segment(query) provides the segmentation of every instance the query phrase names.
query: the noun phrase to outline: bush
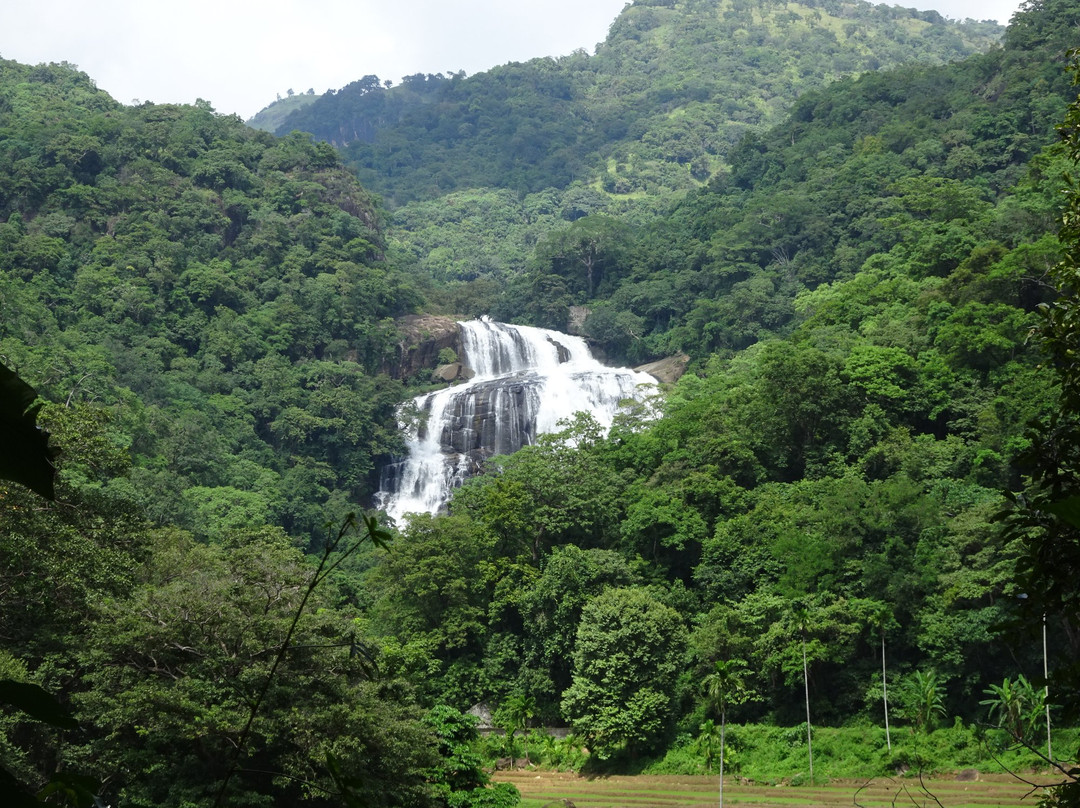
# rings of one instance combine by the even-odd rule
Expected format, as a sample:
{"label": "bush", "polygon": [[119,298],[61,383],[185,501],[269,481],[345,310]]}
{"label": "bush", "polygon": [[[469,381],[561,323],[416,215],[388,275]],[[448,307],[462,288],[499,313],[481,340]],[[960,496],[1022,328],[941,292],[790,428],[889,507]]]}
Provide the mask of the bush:
{"label": "bush", "polygon": [[538,766],[559,771],[580,771],[590,757],[578,738],[572,735],[565,738],[557,738],[542,730],[534,729],[527,735],[531,762]]}
{"label": "bush", "polygon": [[[892,731],[892,752],[888,750],[883,727],[863,723],[840,728],[814,727],[815,780],[891,777],[901,774],[939,774],[973,767],[986,773],[1027,772],[1042,767],[1038,752],[1004,742],[997,730],[985,731],[956,719],[954,725],[923,734],[904,727]],[[760,783],[790,782],[793,786],[807,779],[808,773],[805,727],[781,727],[754,724],[728,725],[725,738],[726,756],[725,773],[737,774]],[[661,757],[635,762],[634,771],[652,775],[702,775],[707,773],[705,758],[695,737],[683,732]],[[583,751],[571,766],[561,766],[559,754],[546,751],[572,748],[572,741],[544,740],[530,738],[530,751],[544,749],[541,766],[578,771],[586,758]],[[1074,750],[1080,740],[1080,730],[1054,729],[1055,750]],[[608,763],[604,771],[624,773],[625,761]]]}

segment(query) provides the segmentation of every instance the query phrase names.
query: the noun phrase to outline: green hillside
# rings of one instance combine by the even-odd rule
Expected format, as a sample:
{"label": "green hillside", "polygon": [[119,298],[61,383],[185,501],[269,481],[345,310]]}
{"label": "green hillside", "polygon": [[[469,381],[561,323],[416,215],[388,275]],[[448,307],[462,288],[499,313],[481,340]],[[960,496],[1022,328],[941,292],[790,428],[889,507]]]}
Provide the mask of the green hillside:
{"label": "green hillside", "polygon": [[[1062,55],[1067,44],[1062,36],[1045,37],[1016,26],[1007,35],[1003,48],[953,65],[937,67],[912,66],[837,83],[825,91],[807,93],[796,102],[788,119],[765,135],[748,134],[730,155],[731,168],[714,176],[706,190],[692,193],[670,213],[636,228],[636,249],[596,287],[594,297],[624,315],[631,311],[641,319],[627,354],[640,359],[682,350],[699,357],[746,347],[764,335],[777,335],[798,319],[793,304],[798,296],[825,283],[848,280],[869,261],[919,262],[918,274],[945,277],[991,238],[1008,248],[1054,228],[1052,211],[1038,220],[978,221],[981,211],[995,210],[1031,168],[1030,161],[1054,140],[1053,126],[1070,93]],[[581,277],[567,277],[566,248],[573,248],[575,223],[548,236],[554,255],[539,251],[520,283],[545,283],[560,277],[572,302],[583,303],[587,294]]]}
{"label": "green hillside", "polygon": [[[397,442],[393,408],[405,393],[380,370],[397,343],[392,318],[418,306],[418,293],[384,259],[378,209],[329,148],[300,136],[277,139],[203,106],[120,106],[69,64],[26,66],[3,60],[0,70],[0,354],[44,399],[40,419],[60,451],[55,503],[12,484],[0,485],[0,785],[6,804],[43,805],[33,794],[66,793],[70,805],[121,804],[133,806],[271,804],[440,806],[479,787],[490,804],[513,804],[513,787],[484,788],[487,779],[467,748],[474,728],[451,708],[433,712],[416,702],[407,682],[376,674],[375,649],[341,575],[314,587],[340,561],[383,540],[347,515],[369,492],[375,460]],[[58,696],[59,707],[45,703],[32,684]],[[5,472],[26,459],[4,454]]]}
{"label": "green hillside", "polygon": [[[1069,36],[1036,28],[1021,18],[998,49],[946,66],[915,65],[838,81],[822,90],[804,92],[785,121],[767,132],[746,131],[704,188],[680,195],[607,192],[598,184],[519,195],[508,190],[474,189],[404,206],[393,212],[387,237],[396,262],[435,282],[428,299],[450,311],[491,312],[500,317],[565,329],[571,305],[591,305],[595,310],[589,333],[610,355],[639,363],[681,350],[703,359],[714,351],[744,348],[763,336],[784,334],[793,321],[796,294],[851,275],[871,256],[890,252],[901,239],[913,239],[903,198],[913,183],[937,183],[992,206],[1027,170],[1028,161],[1054,139],[1053,127],[1071,91],[1063,66]],[[590,292],[574,255],[599,223],[623,231],[604,258],[611,264]],[[958,243],[950,260],[945,242],[926,247],[942,264],[958,262],[984,235]],[[917,205],[934,206],[933,191]],[[1036,227],[1052,229],[1052,219],[1043,218]]]}
{"label": "green hillside", "polygon": [[937,14],[859,2],[757,3],[731,0],[637,1],[622,11],[594,56],[579,52],[559,60],[541,59],[501,66],[477,75],[414,75],[389,89],[370,75],[289,116],[278,132],[300,129],[338,146],[364,183],[394,205],[468,188],[497,187],[527,193],[602,177],[608,190],[650,192],[691,187],[709,177],[747,130],[776,122],[800,94],[845,76],[915,61],[942,63],[988,49],[1000,37],[1001,29],[992,23],[951,22]]}
{"label": "green hillside", "polygon": [[313,90],[300,94],[295,94],[290,90],[288,95],[284,99],[279,95],[276,101],[261,110],[246,122],[249,127],[268,132],[275,132],[292,112],[302,109],[315,101],[316,97]]}
{"label": "green hillside", "polygon": [[[279,140],[201,107],[153,106],[123,107],[90,88],[86,77],[62,67],[30,68],[4,63],[6,139],[0,153],[0,237],[4,283],[3,338],[16,340],[3,353],[52,400],[113,405],[129,399],[130,438],[140,449],[138,496],[156,517],[190,527],[202,522],[199,512],[239,506],[270,514],[290,529],[310,530],[322,523],[321,506],[330,496],[360,498],[371,492],[372,455],[393,441],[389,410],[402,394],[379,372],[396,339],[388,319],[412,310],[420,301],[409,281],[384,263],[379,214],[369,195],[340,165],[331,147],[296,136]],[[242,411],[255,416],[240,426],[231,415]]]}

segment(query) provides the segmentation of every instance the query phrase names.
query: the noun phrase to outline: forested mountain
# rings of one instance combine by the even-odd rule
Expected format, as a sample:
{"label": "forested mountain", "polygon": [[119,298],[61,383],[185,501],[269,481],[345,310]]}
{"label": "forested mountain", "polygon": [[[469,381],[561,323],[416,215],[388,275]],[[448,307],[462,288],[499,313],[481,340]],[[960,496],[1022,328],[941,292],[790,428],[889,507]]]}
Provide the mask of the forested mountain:
{"label": "forested mountain", "polygon": [[[1006,35],[1003,48],[946,67],[911,66],[835,84],[825,91],[804,94],[795,104],[787,120],[762,137],[750,132],[730,155],[731,169],[716,173],[705,190],[691,194],[668,214],[635,228],[634,248],[604,268],[602,280],[590,291],[573,257],[587,230],[606,218],[584,217],[540,240],[528,272],[514,278],[517,284],[565,289],[565,299],[576,304],[598,299],[594,335],[634,359],[682,350],[697,356],[746,347],[764,335],[781,333],[795,320],[795,297],[824,283],[848,279],[869,260],[891,256],[919,263],[921,275],[946,276],[991,237],[1010,248],[1023,238],[1053,230],[1053,212],[1037,220],[1011,214],[998,224],[991,214],[1030,169],[1029,161],[1053,140],[1053,126],[1071,91],[1063,66],[1068,37],[1041,30],[1022,16]],[[614,238],[612,258],[626,243]],[[507,297],[514,302],[526,299],[519,293]],[[612,313],[624,318],[616,327]]]}
{"label": "forested mountain", "polygon": [[[662,180],[624,189],[601,178],[560,188],[543,156],[487,166],[498,180],[385,212],[328,143],[258,132],[201,104],[120,106],[72,66],[0,63],[0,356],[43,396],[41,419],[61,451],[56,504],[0,484],[0,678],[45,685],[80,719],[58,748],[45,727],[9,711],[0,715],[4,769],[35,786],[59,769],[91,775],[105,797],[129,805],[273,804],[512,805],[512,791],[486,788],[460,711],[483,702],[508,729],[569,723],[570,740],[533,739],[537,761],[703,772],[716,693],[700,686],[725,669],[742,681],[727,718],[782,727],[785,749],[801,744],[800,722],[855,727],[869,776],[913,764],[924,748],[973,749],[973,722],[993,724],[1021,704],[1018,734],[1032,739],[1040,655],[1037,628],[1010,634],[1025,536],[1003,532],[994,517],[1022,481],[1011,460],[1032,443],[1024,424],[1055,409],[1054,387],[1028,337],[1052,291],[1067,158],[1055,145],[1054,126],[1076,94],[1064,69],[1080,11],[1067,0],[1041,0],[1014,18],[999,47],[946,64],[912,64],[852,77],[855,67],[820,69],[785,102],[772,83],[739,98],[762,113],[708,157],[708,170],[673,197],[668,168],[693,169],[660,146],[649,158]],[[393,527],[389,544],[345,515],[368,504],[374,467],[399,445],[393,409],[428,380],[391,378],[400,314],[438,310],[565,327],[571,304],[586,307],[585,333],[611,357],[634,362],[686,351],[691,370],[650,405],[627,410],[606,437],[586,417],[508,457],[457,491],[448,513]],[[597,56],[511,66],[482,76],[416,80],[397,93],[369,84],[365,98],[407,104],[467,90],[477,111],[520,98],[577,104],[578,89],[533,94],[537,75],[585,77],[594,102],[617,58],[669,67],[607,96],[614,122],[626,97],[643,127],[589,141],[577,164],[647,141],[660,120],[698,122],[693,51],[682,54],[686,87],[672,89],[666,39],[692,39],[694,15],[756,35],[780,29],[780,6],[637,2],[625,11]],[[844,53],[818,40],[872,38],[881,62],[907,61],[869,26],[837,27],[845,13],[904,20],[942,42],[993,28],[943,25],[928,15],[839,4],[789,7],[786,69]],[[397,196],[388,174],[378,188],[397,201],[431,193],[423,172],[457,171],[453,154],[431,147],[435,168],[409,167]],[[1072,618],[1049,612],[1051,668],[1078,656]],[[892,713],[908,740],[887,749],[880,733],[883,651]],[[547,139],[566,122],[530,106]],[[743,35],[706,28],[701,47]],[[466,166],[450,185],[481,176]],[[342,526],[344,544],[322,553]]]}
{"label": "forested mountain", "polygon": [[[61,453],[56,504],[7,484],[0,489],[0,679],[36,683],[59,695],[80,720],[59,752],[48,726],[7,711],[0,718],[0,788],[6,804],[37,804],[18,783],[37,789],[57,771],[69,792],[126,805],[227,805],[263,799],[339,804],[343,793],[366,805],[438,805],[485,782],[477,764],[446,770],[443,761],[466,742],[470,726],[447,714],[426,716],[405,683],[374,675],[368,639],[357,634],[355,600],[327,580],[314,594],[308,590],[314,568],[296,545],[317,552],[366,492],[375,457],[394,441],[392,410],[403,392],[378,370],[397,339],[391,319],[418,304],[409,282],[383,262],[377,208],[329,147],[298,136],[278,140],[200,105],[122,107],[70,65],[25,66],[4,60],[0,68],[0,353],[49,403],[41,415]],[[0,702],[12,703],[7,681]]]}
{"label": "forested mountain", "polygon": [[[1015,184],[1034,155],[1053,140],[1053,126],[1070,93],[1062,55],[1071,43],[1063,28],[1042,27],[1027,16],[1014,25],[1000,48],[948,66],[913,65],[835,83],[826,90],[804,92],[785,122],[764,133],[746,132],[704,188],[682,197],[609,193],[598,184],[519,195],[507,190],[471,189],[394,210],[388,235],[395,262],[435,281],[428,299],[452,312],[493,313],[503,318],[565,329],[571,304],[588,304],[594,309],[588,332],[613,356],[640,362],[680,350],[702,359],[714,351],[744,348],[762,336],[780,334],[793,323],[795,295],[825,282],[850,276],[869,256],[894,249],[897,240],[915,238],[905,222],[931,213],[937,201],[929,189],[920,201],[910,196],[928,178],[971,199],[952,201],[956,211],[968,216],[974,203],[992,205]],[[982,234],[949,246],[942,231],[926,249],[944,262],[963,255]],[[594,280],[590,289],[579,256],[595,247]],[[943,203],[939,215],[954,218]],[[942,222],[936,229],[959,233]]]}
{"label": "forested mountain", "polygon": [[277,133],[301,129],[338,146],[366,186],[394,204],[439,196],[454,190],[483,187],[507,188],[522,194],[602,177],[606,190],[626,194],[692,187],[715,171],[748,128],[774,123],[800,94],[847,75],[916,61],[941,63],[987,49],[1002,33],[994,23],[951,22],[937,14],[862,2],[750,2],[740,0],[639,0],[624,8],[593,57],[581,51],[557,60],[546,58],[505,65],[467,78],[464,74],[409,76],[394,88],[370,75],[288,116]]}
{"label": "forested mountain", "polygon": [[278,140],[204,107],[121,106],[94,89],[86,77],[64,66],[28,68],[8,62],[3,65],[2,123],[9,134],[0,146],[0,263],[4,271],[2,333],[5,355],[48,399],[72,404],[87,400],[120,409],[129,441],[140,460],[134,473],[137,495],[154,518],[189,527],[207,523],[206,514],[251,512],[304,534],[322,524],[328,496],[354,500],[366,496],[373,457],[393,441],[390,412],[402,393],[379,371],[397,341],[390,318],[413,310],[420,300],[409,280],[384,263],[378,212],[369,195],[341,166],[331,147],[296,136]]}
{"label": "forested mountain", "polygon": [[[450,221],[480,245],[508,236],[518,250],[542,216],[556,223],[519,262],[471,261],[461,241],[445,241],[437,258],[414,251],[438,281],[430,293],[450,305],[483,306],[508,319],[565,328],[572,303],[591,308],[584,330],[611,355],[638,361],[682,350],[696,359],[696,370],[667,395],[655,425],[632,415],[604,441],[582,424],[507,459],[455,495],[449,517],[413,522],[401,547],[373,574],[378,621],[390,629],[404,670],[422,671],[433,693],[455,692],[460,703],[530,697],[548,721],[570,720],[607,754],[631,753],[665,743],[663,727],[695,730],[705,705],[692,686],[719,660],[745,660],[749,690],[760,699],[741,714],[791,725],[803,714],[799,639],[810,642],[811,709],[828,723],[873,716],[874,645],[887,633],[903,699],[924,685],[946,713],[977,718],[980,693],[1022,670],[1034,676],[1037,647],[998,633],[1015,602],[1017,543],[1007,543],[992,518],[1002,507],[1001,491],[1019,483],[1008,460],[1026,445],[1025,423],[1048,412],[1053,395],[1026,341],[1039,303],[1049,300],[1048,270],[1060,259],[1056,233],[1065,163],[1053,149],[1054,127],[1071,94],[1064,56],[1079,13],[1070,3],[1046,2],[1018,16],[999,49],[945,66],[912,65],[841,81],[800,96],[782,123],[742,138],[707,184],[664,211],[629,210],[596,186],[586,216],[563,208],[555,190],[514,197],[505,191],[465,191],[397,210],[397,221],[432,239],[455,237],[438,226]],[[664,636],[665,606],[687,616],[689,671],[680,685],[659,661],[676,652],[643,639]],[[620,636],[645,645],[622,678],[604,667],[604,650]],[[612,616],[655,612],[640,625]],[[1064,641],[1053,653],[1066,660],[1078,650]],[[625,694],[646,687],[650,698],[639,704]]]}

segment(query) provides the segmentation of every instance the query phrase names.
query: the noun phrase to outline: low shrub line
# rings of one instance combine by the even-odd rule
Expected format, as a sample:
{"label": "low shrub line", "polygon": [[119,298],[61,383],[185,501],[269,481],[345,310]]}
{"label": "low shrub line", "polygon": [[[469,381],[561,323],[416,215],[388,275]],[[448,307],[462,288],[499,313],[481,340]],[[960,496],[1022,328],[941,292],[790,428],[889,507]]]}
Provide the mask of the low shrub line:
{"label": "low shrub line", "polygon": [[[961,722],[957,718],[954,725],[920,733],[904,727],[892,729],[890,752],[883,728],[865,724],[837,727],[813,727],[815,782],[879,777],[948,775],[971,769],[983,774],[1030,774],[1045,771],[1045,738],[1028,746],[1016,743],[1004,730]],[[664,754],[651,757],[619,757],[602,762],[591,756],[583,740],[573,735],[560,739],[538,728],[515,738],[512,756],[504,736],[491,736],[484,740],[484,754],[492,768],[527,765],[543,769],[590,774],[699,775],[715,774],[718,761],[704,750],[699,739],[687,733],[674,738]],[[799,785],[807,783],[808,763],[805,725],[788,727],[760,724],[728,725],[725,752],[725,774],[764,785]],[[1080,743],[1080,729],[1056,729],[1053,740],[1056,760],[1065,752],[1072,759]]]}

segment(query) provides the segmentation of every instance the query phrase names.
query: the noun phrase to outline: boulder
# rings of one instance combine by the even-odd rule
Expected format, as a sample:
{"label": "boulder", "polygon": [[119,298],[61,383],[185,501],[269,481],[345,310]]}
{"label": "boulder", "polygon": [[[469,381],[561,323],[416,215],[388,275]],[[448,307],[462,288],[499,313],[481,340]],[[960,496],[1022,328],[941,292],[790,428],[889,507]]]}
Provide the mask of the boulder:
{"label": "boulder", "polygon": [[678,380],[685,371],[690,357],[681,353],[658,361],[633,368],[637,371],[647,373],[663,383],[672,383]]}
{"label": "boulder", "polygon": [[477,719],[477,729],[481,731],[486,731],[494,728],[494,723],[491,707],[485,703],[479,703],[468,709],[467,714],[473,716]]}
{"label": "boulder", "polygon": [[432,372],[432,381],[453,382],[462,376],[463,366],[459,363],[450,363],[452,364],[440,365]]}

